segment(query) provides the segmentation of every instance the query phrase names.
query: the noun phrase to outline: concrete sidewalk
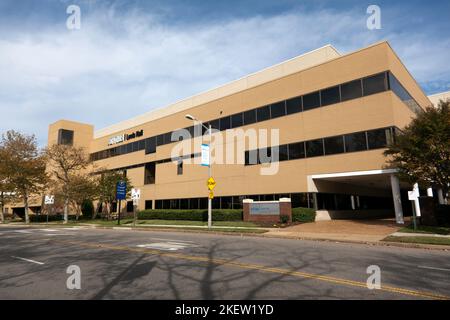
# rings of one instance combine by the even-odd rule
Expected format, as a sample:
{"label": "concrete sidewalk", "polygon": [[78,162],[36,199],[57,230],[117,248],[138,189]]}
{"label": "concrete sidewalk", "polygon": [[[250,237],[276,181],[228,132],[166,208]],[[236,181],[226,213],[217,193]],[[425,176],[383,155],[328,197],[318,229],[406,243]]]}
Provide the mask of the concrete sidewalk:
{"label": "concrete sidewalk", "polygon": [[396,224],[392,219],[386,219],[384,220],[341,220],[321,221],[310,223],[301,224],[281,229],[271,229],[264,235],[271,236],[294,238],[316,239],[325,240],[360,242],[378,242],[390,235],[398,231],[402,226]]}

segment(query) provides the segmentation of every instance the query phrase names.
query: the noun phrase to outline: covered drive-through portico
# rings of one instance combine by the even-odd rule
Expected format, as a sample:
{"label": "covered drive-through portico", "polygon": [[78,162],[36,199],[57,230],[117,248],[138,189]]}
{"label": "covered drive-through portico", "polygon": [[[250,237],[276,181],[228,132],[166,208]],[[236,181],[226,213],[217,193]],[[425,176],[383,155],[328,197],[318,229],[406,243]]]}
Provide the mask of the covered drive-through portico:
{"label": "covered drive-through portico", "polygon": [[404,215],[411,215],[411,206],[407,197],[407,191],[414,187],[399,181],[395,174],[396,169],[382,169],[375,170],[346,172],[322,174],[310,175],[307,177],[308,181],[308,191],[314,193],[316,198],[316,220],[347,219],[390,218],[395,216],[396,222],[400,224],[404,224]]}

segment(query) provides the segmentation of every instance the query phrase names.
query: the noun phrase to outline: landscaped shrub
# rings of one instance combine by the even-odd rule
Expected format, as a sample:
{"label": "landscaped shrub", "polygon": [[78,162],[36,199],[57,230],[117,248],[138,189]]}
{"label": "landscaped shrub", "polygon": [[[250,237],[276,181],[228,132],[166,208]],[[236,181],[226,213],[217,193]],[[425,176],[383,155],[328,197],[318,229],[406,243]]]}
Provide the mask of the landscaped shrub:
{"label": "landscaped shrub", "polygon": [[435,214],[437,222],[439,226],[450,226],[450,205],[437,205],[436,208]]}
{"label": "landscaped shrub", "polygon": [[[182,210],[174,209],[155,209],[153,210],[145,210],[138,212],[138,220],[179,220],[202,221],[208,221],[208,209],[186,209]],[[242,221],[243,217],[242,210],[240,209],[212,209],[212,221]]]}
{"label": "landscaped shrub", "polygon": [[281,215],[280,218],[280,222],[283,224],[285,224],[289,222],[289,216],[287,215]]}
{"label": "landscaped shrub", "polygon": [[310,208],[307,208],[299,207],[297,208],[292,208],[292,221],[295,222],[314,222],[316,214],[314,209]]}

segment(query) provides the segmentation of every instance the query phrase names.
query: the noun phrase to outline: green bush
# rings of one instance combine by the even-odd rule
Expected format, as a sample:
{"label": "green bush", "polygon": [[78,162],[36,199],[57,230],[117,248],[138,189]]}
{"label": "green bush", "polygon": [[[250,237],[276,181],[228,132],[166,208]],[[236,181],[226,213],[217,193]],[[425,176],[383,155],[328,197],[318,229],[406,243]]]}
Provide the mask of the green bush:
{"label": "green bush", "polygon": [[[178,220],[201,221],[208,221],[208,209],[155,209],[153,210],[145,210],[138,212],[138,219],[141,220]],[[241,209],[212,209],[212,221],[243,221],[243,214]]]}
{"label": "green bush", "polygon": [[435,217],[436,215],[437,222],[439,226],[450,226],[450,205],[438,205],[436,208]]}
{"label": "green bush", "polygon": [[289,216],[287,215],[281,215],[280,218],[280,222],[283,224],[285,224],[289,222]]}
{"label": "green bush", "polygon": [[295,222],[314,222],[316,214],[314,209],[310,208],[307,208],[299,207],[297,208],[292,208],[292,221]]}

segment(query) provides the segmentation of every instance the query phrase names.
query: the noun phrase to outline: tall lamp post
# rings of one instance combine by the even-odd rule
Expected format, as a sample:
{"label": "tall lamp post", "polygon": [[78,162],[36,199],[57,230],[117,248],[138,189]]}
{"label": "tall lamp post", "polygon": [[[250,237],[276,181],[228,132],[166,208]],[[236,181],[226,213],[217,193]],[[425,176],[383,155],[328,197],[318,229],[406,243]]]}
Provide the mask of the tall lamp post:
{"label": "tall lamp post", "polygon": [[[199,122],[209,133],[209,147],[208,149],[209,153],[208,174],[208,178],[211,177],[211,144],[212,138],[211,125],[212,124],[208,123],[208,127],[201,121],[189,114],[186,114],[186,118],[195,122]],[[212,200],[210,196],[208,194],[208,229],[211,229],[212,225]]]}

